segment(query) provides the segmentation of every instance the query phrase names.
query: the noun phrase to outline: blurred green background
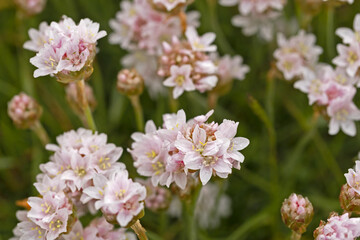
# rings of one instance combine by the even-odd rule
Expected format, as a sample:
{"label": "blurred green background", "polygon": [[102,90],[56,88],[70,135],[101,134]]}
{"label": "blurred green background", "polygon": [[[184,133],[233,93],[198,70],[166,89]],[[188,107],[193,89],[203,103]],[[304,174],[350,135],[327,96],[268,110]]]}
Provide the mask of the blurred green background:
{"label": "blurred green background", "polygon": [[[341,211],[338,199],[341,185],[345,183],[344,173],[352,166],[359,149],[360,134],[352,138],[340,133],[336,136],[329,136],[326,121],[322,118],[314,120],[314,111],[308,104],[307,96],[294,88],[292,84],[283,80],[265,78],[273,60],[272,54],[276,46],[276,41],[267,43],[255,36],[245,38],[240,29],[230,25],[231,17],[238,13],[237,7],[223,8],[214,0],[197,0],[189,8],[202,12],[200,33],[211,31],[217,32],[217,43],[221,54],[240,54],[251,70],[244,81],[235,81],[231,91],[220,99],[212,119],[218,121],[226,118],[240,122],[237,135],[249,138],[252,144],[242,152],[246,157],[240,171],[235,170],[229,178],[226,192],[232,199],[232,215],[221,223],[219,228],[207,231],[201,230],[199,239],[285,239],[291,233],[281,221],[280,208],[282,201],[293,192],[308,196],[314,206],[315,217],[303,239],[312,239],[312,232],[318,226],[320,219],[325,219],[331,211]],[[23,91],[37,99],[44,109],[42,122],[54,143],[56,136],[65,131],[81,127],[81,123],[71,110],[64,97],[64,87],[52,77],[32,78],[34,68],[28,61],[35,53],[22,49],[22,44],[28,39],[27,32],[29,28],[37,28],[41,21],[58,21],[64,14],[77,21],[86,17],[100,23],[101,29],[111,32],[108,22],[119,9],[119,0],[49,0],[45,9],[41,14],[21,21],[17,17],[15,8],[11,0],[0,0],[0,239],[9,239],[17,222],[15,212],[20,208],[15,205],[15,201],[36,194],[33,184],[40,163],[46,162],[50,155],[31,131],[16,129],[7,115],[7,102],[16,94]],[[109,45],[108,38],[99,41],[94,73],[89,81],[94,90],[98,103],[94,115],[99,131],[109,134],[109,141],[125,149],[131,145],[130,134],[137,131],[130,102],[116,91],[116,75],[121,68],[120,59],[126,52],[116,45]],[[317,44],[325,49],[320,61],[330,63],[335,51],[335,43],[341,40],[334,35],[334,29],[341,26],[352,27],[353,18],[360,9],[359,0],[352,5],[345,5],[334,10],[334,26],[330,27],[326,8],[320,10],[312,20],[302,25],[317,36]],[[170,112],[166,96],[153,100],[146,93],[141,96],[146,120],[153,119],[157,125],[161,124],[162,113]],[[180,97],[180,105],[190,118],[208,111],[206,96],[192,91]],[[170,235],[159,228],[158,215],[147,211],[143,224],[148,231],[156,233],[163,239]],[[292,18],[304,19],[304,12],[290,0],[285,9],[285,16],[289,23]],[[125,152],[120,160],[125,162],[132,177],[137,177],[129,153]],[[182,222],[173,226],[170,231],[181,231]]]}

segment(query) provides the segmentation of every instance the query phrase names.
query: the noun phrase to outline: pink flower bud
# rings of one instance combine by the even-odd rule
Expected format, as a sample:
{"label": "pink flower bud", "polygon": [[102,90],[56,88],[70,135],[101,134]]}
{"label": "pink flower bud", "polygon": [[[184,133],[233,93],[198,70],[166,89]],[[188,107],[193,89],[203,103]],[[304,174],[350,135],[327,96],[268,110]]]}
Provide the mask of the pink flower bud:
{"label": "pink flower bud", "polygon": [[34,15],[39,13],[42,12],[46,4],[46,0],[14,0],[15,4],[27,15]]}
{"label": "pink flower bud", "polygon": [[10,102],[8,104],[8,113],[10,117],[18,128],[24,128],[22,129],[31,128],[40,118],[42,113],[42,109],[38,103],[32,98],[24,93],[20,93],[19,95],[14,96]]}
{"label": "pink flower bud", "polygon": [[342,208],[345,212],[360,214],[360,194],[359,194],[351,187],[347,184],[344,184],[341,189],[340,196],[339,195],[340,204]]}
{"label": "pink flower bud", "polygon": [[313,217],[314,212],[313,211],[313,207],[311,203],[306,196],[306,199],[301,195],[299,195],[292,193],[289,198],[284,200],[281,210],[281,214],[283,222],[292,230],[300,234],[304,233],[307,227],[311,221]]}
{"label": "pink flower bud", "polygon": [[123,94],[128,96],[139,95],[143,92],[144,84],[143,78],[142,78],[138,72],[134,69],[128,70],[130,69],[124,69],[118,73],[117,80],[117,88],[119,92]]}
{"label": "pink flower bud", "polygon": [[167,189],[162,187],[158,187],[158,186],[154,187],[150,179],[149,179],[145,181],[142,180],[138,182],[142,183],[146,188],[147,192],[147,196],[145,200],[145,204],[146,208],[150,209],[150,210],[155,212],[164,210],[168,209],[169,206],[171,201],[171,194],[170,190]]}

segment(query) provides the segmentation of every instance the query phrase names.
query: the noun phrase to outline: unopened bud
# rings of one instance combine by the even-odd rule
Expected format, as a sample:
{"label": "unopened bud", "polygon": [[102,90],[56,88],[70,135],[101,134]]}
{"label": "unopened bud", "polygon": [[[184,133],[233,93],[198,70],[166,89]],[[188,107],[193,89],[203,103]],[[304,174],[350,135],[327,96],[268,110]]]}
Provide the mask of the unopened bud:
{"label": "unopened bud", "polygon": [[[75,82],[70,82],[66,87],[66,98],[69,104],[75,113],[82,116],[83,112],[82,107],[79,101],[77,87]],[[92,111],[96,108],[97,102],[94,96],[93,90],[92,89],[90,85],[86,84],[85,85],[85,90],[84,88],[86,98],[89,105]]]}
{"label": "unopened bud", "polygon": [[38,103],[32,98],[24,93],[21,93],[15,96],[14,96],[8,104],[8,114],[13,121],[16,126],[23,129],[30,128],[40,119],[42,113],[42,109]]}
{"label": "unopened bud", "polygon": [[345,212],[360,214],[360,194],[359,194],[351,187],[347,184],[344,184],[341,189],[340,196],[339,195],[340,204],[342,208]]}
{"label": "unopened bud", "polygon": [[117,87],[118,91],[127,96],[139,95],[143,92],[144,84],[143,78],[141,76],[135,69],[128,70],[130,69],[124,69],[118,73],[117,80]]}
{"label": "unopened bud", "polygon": [[293,192],[288,199],[285,199],[282,205],[281,212],[282,220],[290,229],[299,234],[303,234],[306,230],[307,227],[310,223],[313,217],[314,212],[313,211],[313,207],[311,203],[306,196],[305,199],[302,195],[298,195]]}
{"label": "unopened bud", "polygon": [[46,0],[14,0],[15,4],[19,7],[19,9],[27,15],[31,16],[39,13],[42,12],[46,4]]}

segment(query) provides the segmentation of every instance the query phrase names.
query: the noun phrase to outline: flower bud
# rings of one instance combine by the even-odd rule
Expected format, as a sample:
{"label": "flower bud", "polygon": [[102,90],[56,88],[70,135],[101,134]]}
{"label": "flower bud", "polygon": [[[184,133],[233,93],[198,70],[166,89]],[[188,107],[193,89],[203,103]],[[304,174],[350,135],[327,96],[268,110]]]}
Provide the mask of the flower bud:
{"label": "flower bud", "polygon": [[306,230],[307,227],[310,223],[313,217],[314,212],[313,211],[313,207],[311,203],[306,196],[306,199],[301,195],[299,195],[292,193],[289,198],[284,200],[281,210],[281,214],[283,222],[292,230],[299,234],[303,234]]}
{"label": "flower bud", "polygon": [[150,183],[145,186],[147,190],[147,196],[145,200],[145,204],[146,208],[150,209],[150,210],[155,212],[164,210],[168,209],[169,206],[171,201],[171,193],[168,189],[160,187],[155,187],[149,182]]}
{"label": "flower bud", "polygon": [[19,95],[14,96],[8,104],[8,113],[9,117],[13,120],[14,124],[19,128],[25,129],[30,128],[40,119],[42,113],[42,109],[40,105],[32,98],[24,93],[20,93]]}
{"label": "flower bud", "polygon": [[[79,115],[82,115],[82,107],[79,102],[78,98],[77,89],[76,83],[72,82],[66,86],[66,98],[69,104],[75,113]],[[86,98],[89,105],[92,111],[94,110],[97,104],[93,91],[90,85],[86,84],[85,85],[85,90],[84,88]]]}
{"label": "flower bud", "polygon": [[46,0],[14,0],[15,3],[19,8],[22,11],[27,15],[31,16],[39,13],[42,12],[46,4]]}
{"label": "flower bud", "polygon": [[340,204],[342,208],[345,212],[360,214],[360,194],[359,194],[351,187],[347,184],[344,184],[341,189],[340,196],[339,195]]}
{"label": "flower bud", "polygon": [[119,92],[123,94],[128,96],[139,95],[143,92],[144,84],[143,78],[141,76],[135,69],[128,70],[130,69],[124,69],[119,72],[117,78],[117,88]]}

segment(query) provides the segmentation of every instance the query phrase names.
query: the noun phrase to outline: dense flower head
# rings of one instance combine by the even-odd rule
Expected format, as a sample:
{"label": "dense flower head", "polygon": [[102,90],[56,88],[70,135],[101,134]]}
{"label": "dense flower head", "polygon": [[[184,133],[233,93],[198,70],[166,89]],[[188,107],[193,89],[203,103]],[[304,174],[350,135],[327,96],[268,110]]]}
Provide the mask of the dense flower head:
{"label": "dense flower head", "polygon": [[173,87],[173,97],[177,98],[185,91],[191,91],[196,90],[203,92],[213,89],[216,86],[218,79],[216,75],[217,70],[216,66],[207,53],[216,51],[216,46],[211,44],[216,37],[214,33],[207,33],[200,37],[194,27],[188,27],[185,34],[186,36],[186,40],[180,40],[174,36],[171,43],[163,42],[163,53],[160,59],[160,64],[158,72],[159,75],[166,78],[163,84],[168,87]]}
{"label": "dense flower head", "polygon": [[345,212],[360,214],[360,194],[357,192],[356,192],[354,188],[350,186],[347,183],[342,186],[339,198],[341,207]]}
{"label": "dense flower head", "polygon": [[42,109],[38,103],[37,104],[36,100],[24,93],[20,93],[20,94],[14,96],[8,104],[8,114],[9,116],[17,127],[22,128],[31,128],[40,118],[42,114]]}
{"label": "dense flower head", "polygon": [[273,37],[274,21],[280,16],[280,12],[284,7],[286,0],[219,0],[220,5],[227,6],[233,6],[238,4],[239,14],[232,18],[232,25],[243,28],[243,35],[250,36],[259,33],[262,38],[268,41],[270,41]]}
{"label": "dense flower head", "polygon": [[37,53],[36,56],[30,59],[31,63],[38,68],[34,73],[34,77],[49,75],[55,75],[59,81],[67,83],[68,82],[86,78],[90,76],[92,72],[92,62],[96,52],[96,46],[97,40],[107,35],[105,31],[99,31],[99,24],[91,21],[90,19],[83,19],[76,25],[74,21],[68,17],[64,16],[60,22],[53,22],[49,25],[44,22],[40,24],[39,30],[31,29],[29,31],[30,41],[25,42],[24,48],[33,51]]}
{"label": "dense flower head", "polygon": [[80,221],[76,221],[70,232],[65,235],[61,235],[64,240],[136,240],[136,236],[132,233],[126,232],[126,229],[123,228],[115,229],[113,224],[108,223],[104,217],[96,218],[86,227],[84,229]]}
{"label": "dense flower head", "polygon": [[[166,92],[162,84],[163,79],[157,75],[158,65],[158,58],[162,53],[162,42],[166,41],[170,42],[173,36],[180,38],[183,31],[184,25],[198,27],[200,14],[196,11],[190,11],[185,13],[185,21],[184,15],[168,13],[165,11],[158,11],[155,9],[157,5],[148,0],[137,0],[133,1],[122,1],[120,5],[121,11],[117,12],[115,19],[110,20],[110,26],[113,30],[109,39],[110,43],[114,44],[118,44],[124,49],[130,51],[129,55],[124,56],[121,61],[123,66],[130,69],[135,68],[140,75],[144,78],[144,82],[151,96],[155,97],[160,94]],[[176,1],[170,1],[168,2],[176,3]],[[176,11],[177,7],[171,11]]]}
{"label": "dense flower head", "polygon": [[143,91],[144,86],[144,82],[142,76],[134,69],[128,70],[130,69],[123,69],[118,73],[117,78],[117,88],[119,92],[128,96],[136,95],[140,95]]}
{"label": "dense flower head", "polygon": [[348,212],[340,216],[336,213],[332,213],[327,221],[328,222],[321,221],[319,226],[314,232],[314,238],[317,240],[331,240],[335,239],[348,240],[354,240],[360,236],[360,218],[349,218]]}
{"label": "dense flower head", "polygon": [[312,219],[314,214],[313,207],[311,203],[306,196],[305,199],[302,195],[298,195],[293,192],[288,199],[285,199],[282,205],[281,212],[282,219],[286,226],[287,226],[294,231],[300,234],[304,233],[307,227],[310,223]]}
{"label": "dense flower head", "polygon": [[208,118],[212,115],[213,111],[211,111],[205,115],[198,116],[188,121],[187,122],[184,110],[180,110],[175,114],[165,114],[163,117],[164,123],[162,128],[158,129],[152,121],[148,121],[145,128],[145,134],[141,133],[134,133],[132,136],[134,142],[129,150],[134,160],[134,165],[140,175],[150,177],[154,186],[159,184],[169,186],[173,182],[183,190],[187,184],[187,176],[191,176],[198,175],[203,185],[207,183],[213,175],[225,178],[231,173],[233,167],[240,169],[240,163],[244,161],[244,157],[239,151],[248,146],[249,140],[242,137],[235,137],[237,131],[238,123],[229,120],[225,120],[220,124],[213,122],[207,123]]}
{"label": "dense flower head", "polygon": [[312,34],[306,34],[304,30],[300,30],[298,35],[292,37],[287,40],[282,33],[279,33],[277,39],[279,48],[274,52],[274,56],[277,61],[276,65],[283,74],[286,80],[290,80],[301,75],[304,67],[310,67],[314,65],[318,60],[319,55],[322,53],[322,48],[315,45],[316,37]]}
{"label": "dense flower head", "polygon": [[33,15],[38,14],[43,11],[44,8],[46,4],[46,0],[14,0],[15,4],[19,7],[21,11],[30,16]]}

